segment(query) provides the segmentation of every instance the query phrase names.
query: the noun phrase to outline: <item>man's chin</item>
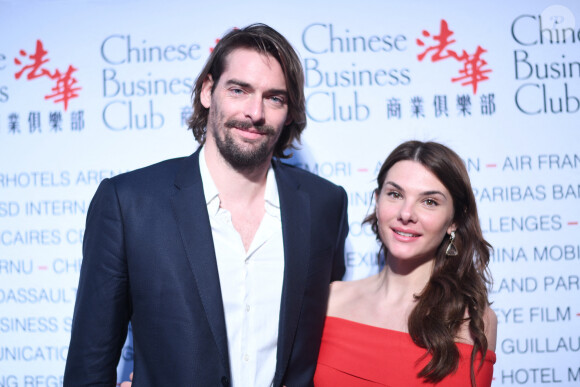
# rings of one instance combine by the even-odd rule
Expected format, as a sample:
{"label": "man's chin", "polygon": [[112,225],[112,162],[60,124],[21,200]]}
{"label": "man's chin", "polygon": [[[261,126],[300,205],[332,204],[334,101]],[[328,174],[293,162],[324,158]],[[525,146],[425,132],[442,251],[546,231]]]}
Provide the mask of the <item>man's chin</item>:
{"label": "man's chin", "polygon": [[252,144],[245,143],[241,145],[228,144],[224,148],[220,148],[220,153],[229,164],[236,169],[251,169],[262,166],[270,161],[272,155],[272,151],[268,149],[266,144],[263,142],[259,144],[256,143]]}

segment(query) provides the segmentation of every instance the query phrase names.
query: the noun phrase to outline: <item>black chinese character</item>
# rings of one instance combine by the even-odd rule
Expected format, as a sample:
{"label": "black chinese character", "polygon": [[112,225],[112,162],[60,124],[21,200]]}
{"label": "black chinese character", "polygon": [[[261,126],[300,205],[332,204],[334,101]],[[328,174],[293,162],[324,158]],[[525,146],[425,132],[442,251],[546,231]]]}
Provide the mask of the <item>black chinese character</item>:
{"label": "black chinese character", "polygon": [[467,93],[463,95],[458,95],[457,98],[457,108],[459,113],[457,114],[462,115],[465,117],[467,115],[471,115],[471,102],[470,97]]}
{"label": "black chinese character", "polygon": [[436,95],[434,97],[434,103],[435,117],[437,118],[443,115],[444,114],[447,118],[448,116],[448,112],[446,96]]}
{"label": "black chinese character", "polygon": [[41,117],[40,112],[30,112],[29,115],[28,119],[29,125],[29,132],[32,133],[38,131],[40,134],[41,130]]}
{"label": "black chinese character", "polygon": [[390,98],[392,99],[387,100],[387,118],[389,119],[394,117],[400,119],[401,117],[401,105],[399,99],[395,98]]}
{"label": "black chinese character", "polygon": [[83,130],[85,125],[84,120],[84,111],[80,110],[79,111],[75,111],[71,112],[71,130],[74,131],[79,131]]}
{"label": "black chinese character", "polygon": [[490,93],[486,95],[482,95],[480,98],[481,106],[481,114],[484,115],[492,115],[495,113],[496,107],[495,109],[494,93]]}
{"label": "black chinese character", "polygon": [[424,117],[425,117],[424,113],[423,100],[420,96],[416,96],[411,99],[411,111],[412,117],[419,118],[419,116]]}

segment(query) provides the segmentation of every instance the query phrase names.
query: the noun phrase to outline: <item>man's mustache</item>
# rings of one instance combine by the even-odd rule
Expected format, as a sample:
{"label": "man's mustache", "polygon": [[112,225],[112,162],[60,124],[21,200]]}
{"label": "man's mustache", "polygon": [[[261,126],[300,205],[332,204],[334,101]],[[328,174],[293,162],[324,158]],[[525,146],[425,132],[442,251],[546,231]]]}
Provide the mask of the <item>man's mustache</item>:
{"label": "man's mustache", "polygon": [[255,125],[249,121],[244,121],[232,119],[225,122],[224,126],[230,129],[235,127],[241,129],[248,130],[254,128],[257,133],[268,135],[274,135],[275,131],[274,127],[269,125]]}

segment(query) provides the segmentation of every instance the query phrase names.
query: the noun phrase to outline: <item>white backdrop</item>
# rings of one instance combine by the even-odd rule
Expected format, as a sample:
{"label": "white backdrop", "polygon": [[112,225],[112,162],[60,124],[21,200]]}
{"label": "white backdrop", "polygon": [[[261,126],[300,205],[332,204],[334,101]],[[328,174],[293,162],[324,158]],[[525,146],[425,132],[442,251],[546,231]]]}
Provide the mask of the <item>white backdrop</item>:
{"label": "white backdrop", "polygon": [[[580,1],[542,1],[430,2],[359,1],[322,4],[302,0],[280,4],[272,1],[228,2],[152,1],[0,0],[0,281],[0,386],[61,386],[80,264],[84,221],[90,199],[101,179],[165,159],[189,155],[197,145],[183,123],[190,106],[190,88],[217,39],[231,28],[264,21],[284,34],[300,53],[305,69],[309,121],[301,149],[292,162],[344,186],[349,195],[350,234],[346,243],[347,280],[375,273],[377,245],[368,228],[360,225],[370,206],[375,174],[388,153],[404,139],[437,140],[455,149],[466,161],[478,203],[483,231],[495,250],[491,267],[495,283],[491,296],[499,321],[494,385],[580,385],[580,172]],[[124,349],[120,373],[126,375],[131,368],[132,350],[130,341]]]}

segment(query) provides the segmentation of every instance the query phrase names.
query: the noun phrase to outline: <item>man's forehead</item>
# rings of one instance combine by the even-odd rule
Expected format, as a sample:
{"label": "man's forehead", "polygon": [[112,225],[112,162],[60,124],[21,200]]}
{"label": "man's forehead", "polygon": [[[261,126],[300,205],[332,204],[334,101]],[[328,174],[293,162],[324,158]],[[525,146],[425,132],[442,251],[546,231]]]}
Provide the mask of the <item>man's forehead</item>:
{"label": "man's forehead", "polygon": [[[224,58],[224,67],[222,73],[218,82],[223,85],[230,83],[239,84],[256,85],[260,84],[265,85],[270,89],[280,92],[287,92],[287,86],[286,76],[283,71],[282,67],[276,58],[266,52],[262,52],[252,48],[241,47],[233,50]],[[256,61],[262,62],[255,67]],[[263,68],[261,65],[267,66],[269,70]],[[272,74],[276,74],[272,79]],[[273,73],[269,71],[273,69]]]}
{"label": "man's forehead", "polygon": [[266,65],[270,66],[272,63],[276,63],[281,66],[278,60],[273,56],[267,52],[262,52],[256,49],[248,47],[239,47],[234,49],[225,56],[224,61],[224,72],[230,69],[230,66],[235,66],[241,64],[241,61],[255,61],[259,60],[263,61]]}

